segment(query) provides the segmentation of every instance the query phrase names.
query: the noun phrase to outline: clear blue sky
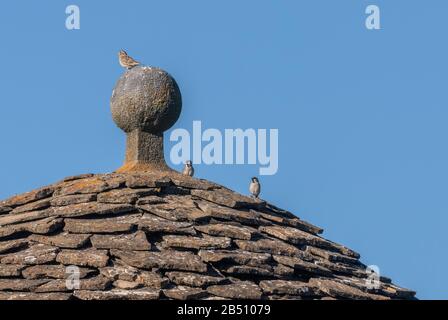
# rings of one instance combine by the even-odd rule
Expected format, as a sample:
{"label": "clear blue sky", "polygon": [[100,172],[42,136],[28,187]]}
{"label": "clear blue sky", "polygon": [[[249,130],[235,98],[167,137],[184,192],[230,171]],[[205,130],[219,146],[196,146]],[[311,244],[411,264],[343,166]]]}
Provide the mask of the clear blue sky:
{"label": "clear blue sky", "polygon": [[[0,78],[1,97],[0,118],[0,199],[51,183],[69,175],[90,172],[110,172],[120,166],[124,155],[124,135],[112,122],[109,110],[111,91],[122,70],[117,63],[116,53],[121,47],[146,64],[162,67],[175,77],[183,93],[183,113],[175,127],[191,129],[192,120],[201,120],[205,128],[279,128],[279,173],[261,179],[264,198],[325,229],[324,236],[359,251],[365,263],[378,265],[382,273],[398,284],[416,290],[419,298],[448,298],[447,255],[448,195],[448,110],[447,87],[448,61],[447,26],[448,2],[444,0],[416,0],[372,1],[350,0],[262,1],[258,0],[126,1],[29,1],[17,0],[1,3],[0,19],[2,74]],[[258,166],[198,166],[197,175],[223,184],[247,194],[248,178],[258,173]],[[377,4],[381,10],[381,31],[368,31],[364,25],[367,4]],[[81,8],[81,30],[65,30],[65,7],[75,3]]]}

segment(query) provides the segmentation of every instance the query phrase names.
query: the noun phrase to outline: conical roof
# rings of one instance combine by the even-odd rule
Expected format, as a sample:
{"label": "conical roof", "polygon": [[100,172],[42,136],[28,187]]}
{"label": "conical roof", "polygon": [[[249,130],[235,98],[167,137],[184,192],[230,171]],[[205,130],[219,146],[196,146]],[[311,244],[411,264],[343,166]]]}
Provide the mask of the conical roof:
{"label": "conical roof", "polygon": [[269,203],[244,196],[215,183],[182,175],[171,169],[165,163],[163,148],[163,132],[171,127],[179,117],[182,107],[180,91],[174,79],[166,72],[157,68],[142,66],[126,71],[119,79],[112,95],[111,108],[114,121],[127,135],[126,159],[122,168],[111,174],[91,174],[69,177],[57,183],[0,202],[0,299],[87,299],[314,299],[412,299],[416,293],[392,284],[390,279],[376,275],[359,261],[359,254],[348,248],[320,237],[322,230]]}
{"label": "conical roof", "polygon": [[[322,230],[271,204],[244,196],[214,183],[174,173],[133,173],[71,176],[58,183],[8,199],[0,203],[0,299],[291,299],[409,299],[414,297],[414,292],[396,286],[382,276],[378,288],[372,288],[366,266],[359,261],[359,254],[339,244],[327,240],[319,235]],[[79,268],[79,287],[66,285],[74,266]]]}

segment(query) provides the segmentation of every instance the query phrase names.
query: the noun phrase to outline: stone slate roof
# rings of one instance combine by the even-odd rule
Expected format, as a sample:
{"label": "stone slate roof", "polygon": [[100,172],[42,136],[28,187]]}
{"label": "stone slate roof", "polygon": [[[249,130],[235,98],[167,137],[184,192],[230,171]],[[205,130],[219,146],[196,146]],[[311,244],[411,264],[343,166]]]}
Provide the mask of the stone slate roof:
{"label": "stone slate roof", "polygon": [[[415,292],[394,285],[389,278],[381,277],[380,289],[368,289],[366,281],[367,273],[358,253],[321,237],[322,230],[271,204],[241,195],[217,184],[172,173],[118,173],[69,177],[60,182],[0,202],[0,300],[11,299],[84,299],[88,300],[99,299],[414,299]],[[69,290],[66,284],[67,266],[79,266],[81,280],[79,289]]]}

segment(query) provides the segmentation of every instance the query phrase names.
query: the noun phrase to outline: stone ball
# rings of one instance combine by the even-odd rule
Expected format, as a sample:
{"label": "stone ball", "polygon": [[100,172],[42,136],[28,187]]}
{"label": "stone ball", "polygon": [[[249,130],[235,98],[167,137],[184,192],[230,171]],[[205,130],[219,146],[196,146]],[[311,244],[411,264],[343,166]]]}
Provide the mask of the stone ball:
{"label": "stone ball", "polygon": [[175,80],[166,72],[158,68],[143,66],[137,66],[125,72],[118,81],[113,91],[111,102],[111,110],[113,119],[119,128],[128,133],[138,129],[146,132],[157,133],[162,133],[174,125],[180,115],[182,107],[181,93]]}

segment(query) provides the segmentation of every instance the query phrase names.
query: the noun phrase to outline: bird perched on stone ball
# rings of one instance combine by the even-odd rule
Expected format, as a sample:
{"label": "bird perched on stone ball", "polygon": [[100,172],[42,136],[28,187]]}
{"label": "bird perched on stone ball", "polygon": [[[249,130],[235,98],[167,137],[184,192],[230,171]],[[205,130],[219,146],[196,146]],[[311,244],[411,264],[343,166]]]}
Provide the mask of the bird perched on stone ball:
{"label": "bird perched on stone ball", "polygon": [[140,65],[140,63],[139,62],[135,60],[126,53],[126,51],[122,50],[120,50],[118,55],[119,57],[119,62],[121,66],[129,70],[136,66]]}
{"label": "bird perched on stone ball", "polygon": [[192,177],[194,174],[194,169],[191,161],[189,159],[185,164],[183,172],[183,175],[186,175]]}
{"label": "bird perched on stone ball", "polygon": [[250,192],[254,198],[258,198],[259,195],[261,191],[261,186],[257,177],[253,177],[250,184],[249,189]]}

